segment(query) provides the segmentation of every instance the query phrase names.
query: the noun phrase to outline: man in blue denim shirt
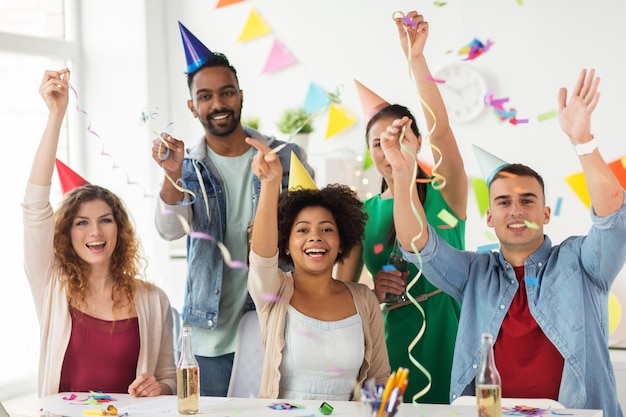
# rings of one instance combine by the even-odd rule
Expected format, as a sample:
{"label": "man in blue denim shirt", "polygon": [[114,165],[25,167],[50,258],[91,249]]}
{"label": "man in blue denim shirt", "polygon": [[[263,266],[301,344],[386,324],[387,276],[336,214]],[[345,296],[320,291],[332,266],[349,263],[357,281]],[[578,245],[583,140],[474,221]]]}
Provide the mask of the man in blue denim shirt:
{"label": "man in blue denim shirt", "polygon": [[187,52],[189,48],[195,49],[188,57],[187,77],[191,98],[188,102],[189,109],[204,127],[205,135],[198,144],[184,152],[184,143],[166,134],[154,141],[153,157],[166,173],[155,216],[157,228],[163,239],[172,240],[187,236],[187,280],[182,315],[185,325],[193,327],[193,349],[200,366],[201,395],[226,396],[230,379],[235,351],[236,332],[239,321],[244,312],[255,308],[247,292],[247,268],[232,268],[225,264],[224,254],[215,242],[221,242],[227,247],[233,260],[246,260],[248,255],[248,224],[253,218],[261,183],[251,170],[251,162],[256,150],[245,142],[246,137],[258,138],[272,148],[285,145],[278,153],[284,170],[282,184],[285,189],[288,184],[291,151],[295,153],[312,176],[314,171],[308,166],[304,151],[296,144],[287,144],[265,136],[240,123],[243,100],[235,70],[224,55],[211,52],[180,24],[183,40]]}
{"label": "man in blue denim shirt", "polygon": [[[546,207],[542,178],[531,169],[521,164],[506,165],[490,176],[487,224],[494,228],[500,243],[500,252],[479,252],[459,251],[446,244],[425,221],[420,201],[406,191],[412,187],[414,156],[401,150],[400,139],[406,120],[396,120],[381,137],[381,145],[393,170],[396,200],[394,208],[397,236],[407,259],[421,267],[431,282],[460,301],[462,307],[451,380],[451,401],[461,395],[475,395],[474,380],[479,362],[481,332],[495,335],[496,364],[502,375],[502,397],[550,397],[570,408],[602,409],[605,416],[620,417],[622,411],[617,399],[614,373],[608,350],[608,296],[610,288],[626,259],[626,209],[623,189],[600,154],[590,129],[590,117],[599,99],[597,88],[599,80],[592,71],[583,70],[568,102],[566,89],[560,89],[558,97],[560,125],[574,146],[583,168],[592,205],[592,227],[587,236],[572,236],[554,247],[542,228],[550,221],[550,208]],[[401,144],[415,151],[417,141],[407,128]]]}

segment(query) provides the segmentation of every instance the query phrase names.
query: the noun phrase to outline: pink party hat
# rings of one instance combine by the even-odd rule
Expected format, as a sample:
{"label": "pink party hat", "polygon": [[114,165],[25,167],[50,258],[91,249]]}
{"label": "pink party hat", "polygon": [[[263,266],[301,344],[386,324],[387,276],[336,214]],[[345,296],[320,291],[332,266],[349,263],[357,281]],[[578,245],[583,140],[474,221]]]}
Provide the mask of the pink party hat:
{"label": "pink party hat", "polygon": [[89,184],[89,182],[79,175],[69,167],[58,159],[56,159],[56,168],[60,183],[63,195],[67,194],[67,193],[73,189]]}
{"label": "pink party hat", "polygon": [[366,87],[358,81],[354,80],[360,100],[363,112],[366,122],[367,122],[376,114],[381,110],[390,105],[390,104],[368,88]]}
{"label": "pink party hat", "polygon": [[179,21],[179,27],[184,48],[187,66],[187,72],[188,74],[192,73],[202,66],[213,54],[203,43],[199,40]]}
{"label": "pink party hat", "polygon": [[506,166],[511,164],[499,158],[479,147],[473,144],[472,143],[473,150],[482,173],[486,183],[488,186],[490,184],[494,177],[500,170]]}

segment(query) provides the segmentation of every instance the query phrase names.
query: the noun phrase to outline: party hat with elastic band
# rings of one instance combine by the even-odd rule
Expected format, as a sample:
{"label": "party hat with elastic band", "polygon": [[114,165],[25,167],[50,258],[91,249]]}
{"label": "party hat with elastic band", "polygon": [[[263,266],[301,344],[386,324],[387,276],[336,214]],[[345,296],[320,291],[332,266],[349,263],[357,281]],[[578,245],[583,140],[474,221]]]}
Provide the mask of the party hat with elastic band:
{"label": "party hat with elastic band", "polygon": [[64,163],[57,159],[56,160],[56,166],[57,174],[59,178],[62,191],[63,195],[67,194],[71,190],[78,187],[89,184],[89,182],[79,175]]}
{"label": "party hat with elastic band", "polygon": [[376,114],[381,110],[390,105],[387,101],[383,99],[375,93],[358,81],[354,80],[362,107],[363,115],[365,118],[366,123]]}
{"label": "party hat with elastic band", "polygon": [[486,183],[489,186],[495,175],[503,168],[511,164],[499,158],[479,147],[473,144],[472,143],[473,150],[482,173]]}
{"label": "party hat with elastic band", "polygon": [[291,191],[298,189],[310,189],[317,190],[318,188],[314,181],[306,170],[301,162],[293,151],[291,153],[290,166],[289,181],[288,186],[288,190]]}
{"label": "party hat with elastic band", "polygon": [[187,72],[188,74],[192,73],[202,66],[214,54],[199,40],[179,21],[179,27],[184,48],[187,66]]}

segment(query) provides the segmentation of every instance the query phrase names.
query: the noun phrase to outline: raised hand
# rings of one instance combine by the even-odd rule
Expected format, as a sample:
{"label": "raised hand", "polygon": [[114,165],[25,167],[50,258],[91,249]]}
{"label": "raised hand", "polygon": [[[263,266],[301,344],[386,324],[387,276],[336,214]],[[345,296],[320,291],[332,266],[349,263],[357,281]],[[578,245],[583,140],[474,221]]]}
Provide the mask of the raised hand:
{"label": "raised hand", "polygon": [[159,166],[165,169],[166,172],[171,173],[179,173],[181,172],[184,155],[184,142],[176,139],[167,133],[162,133],[161,138],[153,139],[152,156]]}
{"label": "raised hand", "polygon": [[69,81],[70,73],[69,69],[66,68],[61,70],[55,71],[48,70],[44,72],[43,78],[39,90],[39,92],[43,99],[50,113],[57,115],[61,114],[64,115],[69,101]]}
{"label": "raised hand", "polygon": [[424,47],[428,36],[429,30],[428,22],[425,21],[423,16],[416,11],[409,11],[404,17],[404,18],[396,16],[394,19],[398,30],[398,34],[405,57],[408,53],[409,44],[411,49],[411,57],[418,57],[423,55]]}
{"label": "raised hand", "polygon": [[387,162],[392,166],[393,170],[412,171],[413,167],[416,162],[416,156],[418,151],[419,143],[418,139],[410,128],[412,121],[406,116],[401,119],[394,120],[381,135],[381,147],[385,155]]}
{"label": "raised hand", "polygon": [[259,140],[254,139],[247,137],[246,142],[257,149],[257,152],[253,159],[252,166],[253,173],[263,182],[268,183],[282,182],[283,169],[277,154],[272,152],[272,149]]}
{"label": "raised hand", "polygon": [[560,88],[558,94],[558,106],[559,120],[561,128],[568,136],[573,145],[577,145],[587,142],[592,139],[590,128],[590,123],[591,115],[595,108],[599,100],[600,94],[597,90],[600,80],[595,74],[595,70],[589,70],[583,69],[572,91],[571,98],[567,99],[568,92],[566,88]]}

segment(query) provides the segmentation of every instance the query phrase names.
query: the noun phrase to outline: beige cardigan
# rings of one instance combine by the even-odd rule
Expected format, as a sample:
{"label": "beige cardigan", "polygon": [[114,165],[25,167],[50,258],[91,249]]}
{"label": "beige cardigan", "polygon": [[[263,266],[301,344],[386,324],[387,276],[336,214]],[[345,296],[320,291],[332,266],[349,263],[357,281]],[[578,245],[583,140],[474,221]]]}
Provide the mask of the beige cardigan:
{"label": "beige cardigan", "polygon": [[[31,289],[40,326],[40,349],[38,391],[39,397],[58,393],[61,370],[71,331],[71,320],[65,288],[60,281],[58,276],[53,273],[55,258],[53,251],[53,235],[54,231],[53,212],[49,200],[50,186],[40,186],[28,183],[22,208],[24,223],[24,262],[25,270]],[[168,298],[161,289],[153,285],[146,286],[137,285],[135,296],[135,302],[138,318],[140,342],[140,348],[137,366],[137,375],[146,372],[155,376],[158,381],[172,387],[172,392],[176,392],[176,379],[173,346],[173,321]]]}
{"label": "beige cardigan", "polygon": [[[259,398],[278,398],[280,377],[279,367],[282,360],[282,351],[285,345],[284,331],[288,305],[294,291],[293,279],[291,273],[285,273],[278,268],[278,254],[271,258],[262,258],[251,250],[248,283],[248,290],[255,303],[262,331],[263,343],[265,349],[262,379]],[[359,371],[357,386],[361,386],[366,379],[374,378],[377,384],[385,384],[390,373],[390,368],[384,334],[384,328],[381,310],[377,298],[365,284],[345,282],[354,299],[357,308],[362,318],[365,343],[364,361]],[[353,395],[353,400],[360,398],[360,390],[356,389]],[[267,293],[282,301],[274,302],[274,297],[267,297]]]}

